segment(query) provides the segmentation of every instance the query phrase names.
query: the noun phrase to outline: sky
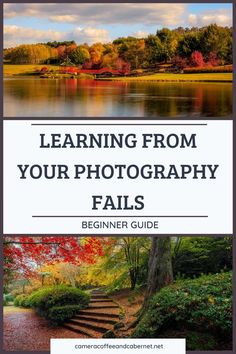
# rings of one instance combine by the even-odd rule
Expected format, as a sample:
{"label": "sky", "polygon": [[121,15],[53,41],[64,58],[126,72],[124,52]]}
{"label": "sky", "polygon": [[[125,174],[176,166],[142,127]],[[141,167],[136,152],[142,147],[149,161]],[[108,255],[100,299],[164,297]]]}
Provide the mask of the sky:
{"label": "sky", "polygon": [[232,4],[228,3],[180,4],[168,3],[124,3],[110,4],[98,3],[94,4],[76,3],[52,3],[48,4],[38,3],[9,3],[4,5],[4,48],[12,47],[20,44],[35,43],[53,41],[75,40],[77,44],[86,43],[91,44],[97,42],[108,42],[122,36],[128,36],[145,37],[149,34],[155,34],[156,30],[165,27],[172,28],[181,27],[204,26],[213,23],[223,26],[232,26]]}

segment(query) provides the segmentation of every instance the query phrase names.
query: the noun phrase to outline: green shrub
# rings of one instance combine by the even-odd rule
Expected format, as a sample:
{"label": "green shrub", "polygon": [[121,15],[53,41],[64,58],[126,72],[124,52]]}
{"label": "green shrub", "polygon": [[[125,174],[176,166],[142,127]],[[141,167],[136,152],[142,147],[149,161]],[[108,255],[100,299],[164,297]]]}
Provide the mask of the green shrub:
{"label": "green shrub", "polygon": [[29,298],[29,296],[25,294],[20,294],[22,295],[18,295],[14,300],[14,305],[18,307],[30,307]]}
{"label": "green shrub", "polygon": [[4,297],[7,302],[13,302],[15,298],[15,296],[11,294],[4,294]]}
{"label": "green shrub", "polygon": [[3,306],[6,306],[10,303],[8,302],[13,302],[14,300],[14,296],[11,294],[3,294]]}
{"label": "green shrub", "polygon": [[8,305],[8,301],[6,300],[4,296],[3,297],[3,306],[7,306]]}
{"label": "green shrub", "polygon": [[39,313],[40,313],[47,318],[51,317],[49,314],[51,309],[54,307],[60,307],[70,305],[78,305],[82,308],[85,308],[88,304],[90,298],[88,294],[83,291],[79,289],[70,287],[65,285],[58,286],[50,287],[43,288],[34,292],[30,295],[29,300],[30,306],[37,309]]}
{"label": "green shrub", "polygon": [[[197,279],[185,280],[179,281],[160,290],[150,301],[146,312],[133,333],[133,337],[150,338],[165,336],[165,331],[174,330],[180,330],[195,331],[212,335],[215,339],[222,338],[230,342],[232,335],[232,272],[229,272],[207,276],[203,276]],[[191,351],[191,343],[187,338],[187,348]],[[200,346],[198,349],[201,350]]]}
{"label": "green shrub", "polygon": [[76,315],[82,307],[81,305],[68,305],[64,306],[56,306],[48,310],[48,319],[57,324],[60,324]]}

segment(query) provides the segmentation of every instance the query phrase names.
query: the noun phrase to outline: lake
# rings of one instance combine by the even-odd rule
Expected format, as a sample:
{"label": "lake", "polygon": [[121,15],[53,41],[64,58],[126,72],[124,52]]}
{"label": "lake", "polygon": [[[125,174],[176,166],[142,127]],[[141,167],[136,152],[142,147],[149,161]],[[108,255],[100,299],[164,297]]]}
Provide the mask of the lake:
{"label": "lake", "polygon": [[4,117],[11,117],[94,117],[117,117],[176,118],[191,118],[196,119],[202,117],[210,118],[213,117],[220,117],[224,118],[229,117],[232,113],[232,83],[203,83],[197,82],[189,83],[155,82],[128,82],[89,80],[67,79],[43,79],[32,77],[22,77],[20,78],[8,78],[4,79]]}

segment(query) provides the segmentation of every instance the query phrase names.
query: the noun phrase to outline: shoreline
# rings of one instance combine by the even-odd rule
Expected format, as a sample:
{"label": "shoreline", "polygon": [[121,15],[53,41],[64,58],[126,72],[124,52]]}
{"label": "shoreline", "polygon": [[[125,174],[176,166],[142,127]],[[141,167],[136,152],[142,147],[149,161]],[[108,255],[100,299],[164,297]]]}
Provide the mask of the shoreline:
{"label": "shoreline", "polygon": [[233,80],[208,80],[194,79],[188,80],[190,79],[175,79],[177,80],[169,79],[155,79],[151,80],[145,79],[137,80],[139,79],[129,80],[128,77],[126,81],[126,79],[112,78],[104,78],[99,79],[95,79],[95,80],[100,81],[110,81],[129,82],[151,82],[155,83],[159,82],[164,83],[194,83],[198,82],[203,83],[233,83]]}
{"label": "shoreline", "polygon": [[121,77],[101,78],[98,80],[108,81],[131,82],[169,82],[180,83],[199,82],[204,83],[202,82],[211,83],[215,82],[224,83],[233,83],[233,77],[232,73],[187,73],[183,74],[175,73],[158,73],[154,74],[132,77]]}
{"label": "shoreline", "polygon": [[233,73],[229,72],[221,73],[157,73],[152,73],[147,75],[127,76],[97,77],[87,74],[83,74],[75,75],[67,73],[57,73],[55,70],[56,66],[48,66],[51,72],[43,74],[35,70],[40,70],[44,65],[36,65],[38,66],[30,65],[3,65],[3,78],[29,78],[36,79],[40,78],[47,79],[75,79],[79,80],[88,79],[99,81],[107,81],[122,82],[126,83],[131,82],[139,82],[180,83],[194,83],[198,82],[205,83],[233,83]]}
{"label": "shoreline", "polygon": [[148,83],[146,82],[159,83],[198,83],[196,82],[203,83],[233,83],[233,79],[222,79],[218,78],[214,79],[205,79],[197,78],[191,79],[187,78],[185,79],[181,78],[181,79],[166,78],[164,79],[160,78],[150,79],[139,77],[123,77],[99,78],[73,77],[66,76],[46,77],[40,77],[37,75],[27,75],[17,74],[15,75],[5,75],[4,74],[3,79],[26,78],[37,79],[54,80],[71,79],[84,80],[88,80],[118,82],[130,83],[133,82],[139,82],[139,83],[143,82]]}

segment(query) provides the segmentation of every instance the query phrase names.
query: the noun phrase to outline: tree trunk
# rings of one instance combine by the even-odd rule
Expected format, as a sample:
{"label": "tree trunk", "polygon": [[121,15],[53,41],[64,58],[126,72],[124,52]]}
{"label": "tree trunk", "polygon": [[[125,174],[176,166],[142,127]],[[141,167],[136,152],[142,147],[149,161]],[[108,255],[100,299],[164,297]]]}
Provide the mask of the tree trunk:
{"label": "tree trunk", "polygon": [[161,238],[161,237],[156,236],[152,238],[152,243],[149,257],[148,270],[148,274],[147,287],[145,295],[144,302],[142,307],[137,314],[137,319],[131,323],[128,327],[128,329],[136,327],[139,322],[145,313],[148,305],[148,302],[151,296],[158,291],[163,287],[173,282],[172,260],[171,253],[171,241],[170,237]]}
{"label": "tree trunk", "polygon": [[156,236],[152,238],[152,242],[149,259],[148,270],[148,275],[147,288],[145,298],[145,304],[151,296],[158,291],[163,287],[169,284],[173,281],[173,276],[171,254],[171,241],[170,237],[162,238]]}
{"label": "tree trunk", "polygon": [[129,271],[131,286],[131,290],[134,290],[136,285],[136,273],[134,269],[130,269]]}
{"label": "tree trunk", "polygon": [[44,284],[44,275],[41,275],[41,285],[43,288]]}

